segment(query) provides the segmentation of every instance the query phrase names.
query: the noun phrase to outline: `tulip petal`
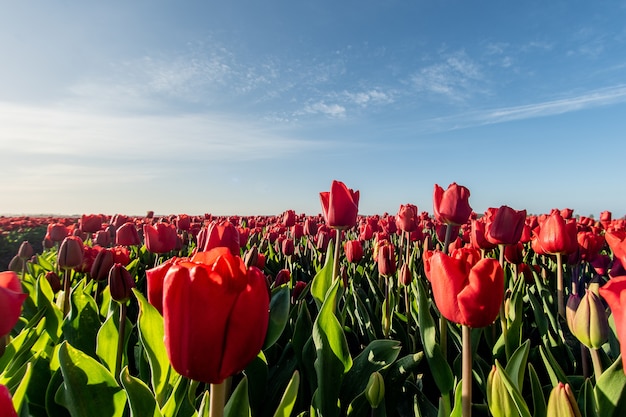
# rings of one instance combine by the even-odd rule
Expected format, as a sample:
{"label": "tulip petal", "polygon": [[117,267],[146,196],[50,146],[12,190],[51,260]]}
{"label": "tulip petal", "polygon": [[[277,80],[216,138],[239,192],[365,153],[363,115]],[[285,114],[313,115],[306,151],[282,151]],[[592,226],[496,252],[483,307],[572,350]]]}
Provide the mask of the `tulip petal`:
{"label": "tulip petal", "polygon": [[457,300],[457,296],[466,284],[467,277],[463,272],[463,261],[459,259],[453,258],[440,252],[436,252],[429,258],[429,276],[432,288],[434,300],[441,314],[447,319],[456,323],[461,323],[462,317]]}
{"label": "tulip petal", "polygon": [[473,328],[485,327],[491,324],[495,320],[498,315],[504,294],[504,286],[503,271],[498,262],[494,259],[484,259],[475,264],[469,273],[468,284],[458,295],[458,303],[463,321],[461,323]]}

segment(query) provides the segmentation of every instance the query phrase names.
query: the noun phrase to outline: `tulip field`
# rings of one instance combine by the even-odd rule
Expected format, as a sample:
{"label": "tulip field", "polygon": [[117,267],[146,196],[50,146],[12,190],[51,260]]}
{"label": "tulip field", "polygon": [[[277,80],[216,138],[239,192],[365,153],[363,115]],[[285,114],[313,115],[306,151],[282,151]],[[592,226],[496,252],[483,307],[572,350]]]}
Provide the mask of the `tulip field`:
{"label": "tulip field", "polygon": [[288,209],[274,216],[157,215],[85,214],[79,217],[0,217],[0,416],[149,417],[425,416],[626,417],[626,346],[619,343],[626,335],[626,220],[603,211],[598,219],[581,216],[566,207],[539,214],[505,206],[477,213],[471,207],[469,188],[453,183],[445,189],[435,184],[432,202],[402,205],[395,214],[359,215],[359,192],[335,180],[328,191],[319,193],[321,215],[300,214]]}

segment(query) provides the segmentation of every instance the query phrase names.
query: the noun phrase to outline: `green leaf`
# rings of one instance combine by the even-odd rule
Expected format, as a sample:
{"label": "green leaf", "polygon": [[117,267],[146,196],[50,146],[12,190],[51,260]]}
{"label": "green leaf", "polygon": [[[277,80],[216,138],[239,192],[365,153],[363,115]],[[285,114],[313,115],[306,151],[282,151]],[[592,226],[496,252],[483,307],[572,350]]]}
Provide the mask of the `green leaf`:
{"label": "green leaf", "polygon": [[47,279],[43,275],[37,280],[36,293],[36,302],[39,309],[45,311],[46,323],[46,329],[54,341],[57,343],[62,333],[61,324],[63,321],[63,314],[54,301],[54,294]]}
{"label": "green leaf", "polygon": [[343,383],[341,387],[341,396],[342,402],[349,403],[360,393],[364,391],[367,385],[370,375],[374,372],[379,371],[393,363],[400,353],[400,341],[385,339],[383,340],[376,340],[372,342],[354,359],[353,364],[349,372],[345,375]]}
{"label": "green leaf", "polygon": [[549,349],[544,348],[544,346],[539,346],[540,353],[546,369],[549,375],[553,387],[557,386],[559,382],[568,383],[570,382],[564,372],[551,353]]}
{"label": "green leaf", "polygon": [[126,401],[126,396],[123,390],[117,383],[111,373],[103,366],[87,354],[71,346],[68,342],[64,341],[61,345],[58,353],[60,366],[63,377],[63,384],[56,393],[55,400],[69,410],[72,417],[123,417]]}
{"label": "green leaf", "polygon": [[338,398],[342,380],[344,375],[352,366],[352,361],[343,329],[334,313],[336,306],[336,296],[340,281],[338,280],[331,288],[313,325],[313,339],[316,349],[317,356],[314,365],[317,375],[318,389],[313,401],[314,408],[325,417],[334,417],[339,415]]}
{"label": "green leaf", "polygon": [[179,375],[175,383],[173,391],[162,408],[161,411],[163,417],[179,417],[179,411],[184,407],[183,403],[188,402],[188,398],[187,391],[188,391],[189,379]]}
{"label": "green leaf", "polygon": [[32,375],[33,367],[30,362],[26,366],[26,370],[19,383],[19,385],[12,395],[12,401],[15,408],[19,415],[23,409],[27,405],[25,401],[26,397],[26,392]]}
{"label": "green leaf", "polygon": [[228,401],[224,408],[224,417],[250,417],[251,413],[249,405],[248,394],[248,386],[247,379],[244,375],[244,377],[239,384]]}
{"label": "green leaf", "polygon": [[531,415],[527,405],[523,398],[521,393],[517,388],[514,381],[510,377],[502,367],[498,361],[496,360],[495,364],[500,375],[501,379],[510,395],[520,416],[521,417],[531,417]]}
{"label": "green leaf", "polygon": [[289,319],[290,307],[291,303],[290,296],[290,291],[287,285],[284,284],[273,291],[270,304],[270,314],[269,323],[263,348],[265,350],[272,346],[280,337],[284,330]]}
{"label": "green leaf", "polygon": [[418,305],[418,320],[420,332],[419,332],[427,362],[431,371],[436,384],[442,394],[448,394],[454,387],[454,377],[448,362],[442,352],[440,346],[437,342],[436,337],[437,332],[435,322],[432,317],[429,310],[430,303],[421,280],[416,280],[418,293],[416,298]]}
{"label": "green leaf", "polygon": [[535,370],[531,363],[528,363],[528,368],[532,394],[533,404],[533,417],[546,417],[546,402],[541,383]]}
{"label": "green leaf", "polygon": [[587,378],[580,389],[579,394],[577,401],[582,417],[598,417],[593,385],[592,386],[591,379]]}
{"label": "green leaf", "polygon": [[148,386],[141,380],[130,375],[128,371],[128,367],[124,367],[120,376],[120,380],[127,394],[130,406],[131,417],[162,417],[162,416],[155,398]]}
{"label": "green leaf", "polygon": [[[107,318],[98,332],[97,337],[96,353],[111,373],[115,374],[115,368],[117,356],[117,349],[119,334],[118,329],[119,325],[120,305],[115,303],[116,307],[115,311]],[[125,347],[132,330],[132,322],[126,317],[125,334],[125,343],[122,345]],[[127,361],[126,355],[123,353],[121,369],[123,368]],[[123,352],[125,353],[125,349],[123,347]]]}
{"label": "green leaf", "polygon": [[163,318],[160,314],[145,298],[137,289],[132,289],[139,304],[139,314],[137,322],[139,333],[139,338],[147,356],[151,371],[151,384],[157,400],[158,404],[163,405],[170,391],[171,393],[173,382],[178,374],[171,368],[163,340],[164,336]]}
{"label": "green leaf", "polygon": [[324,266],[320,269],[312,280],[311,289],[311,293],[319,309],[326,297],[326,294],[333,284],[333,254],[333,241],[331,240],[328,245]]}
{"label": "green leaf", "polygon": [[450,415],[450,417],[462,417],[462,385],[463,383],[462,378],[458,383],[455,390],[454,405],[453,409]]}
{"label": "green leaf", "polygon": [[202,398],[199,409],[198,410],[198,417],[210,417],[210,398],[209,391],[205,390],[202,396]]}
{"label": "green leaf", "polygon": [[[250,364],[248,364],[244,370],[245,375],[248,379],[249,391],[250,396],[249,401],[251,408],[256,409],[269,399],[267,398],[268,380],[268,365],[267,360],[263,351],[260,351],[259,353]],[[272,380],[272,385],[279,382],[275,380]]]}
{"label": "green leaf", "polygon": [[294,407],[297,399],[300,380],[299,372],[296,370],[293,375],[282,397],[279,405],[274,414],[274,417],[290,417]]}
{"label": "green leaf", "polygon": [[71,291],[71,309],[69,314],[65,319],[62,326],[64,338],[68,343],[92,357],[96,359],[96,343],[97,333],[101,324],[97,304],[91,295],[87,293],[84,287],[84,279]]}
{"label": "green leaf", "polygon": [[526,340],[522,345],[518,347],[510,358],[505,369],[518,390],[521,392],[528,357],[530,349],[530,341]]}
{"label": "green leaf", "polygon": [[598,415],[604,417],[620,417],[626,415],[626,376],[624,372],[622,360],[620,355],[609,368],[604,371],[596,383],[595,391],[595,395],[598,408]]}

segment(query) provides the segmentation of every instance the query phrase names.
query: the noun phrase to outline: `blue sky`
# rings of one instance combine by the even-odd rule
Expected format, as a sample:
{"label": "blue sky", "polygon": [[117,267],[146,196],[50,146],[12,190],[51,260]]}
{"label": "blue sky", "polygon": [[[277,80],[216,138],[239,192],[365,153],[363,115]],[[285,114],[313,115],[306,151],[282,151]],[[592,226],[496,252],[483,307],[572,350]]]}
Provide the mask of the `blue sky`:
{"label": "blue sky", "polygon": [[335,178],[361,191],[361,213],[395,213],[400,204],[411,203],[431,213],[433,185],[457,182],[471,189],[470,203],[477,212],[505,204],[537,214],[568,206],[583,216],[610,209],[616,217],[626,214],[624,157],[626,145],[626,1],[351,1],[184,1],[82,2],[40,1],[5,2],[0,18],[0,213],[26,214],[145,213],[279,214],[287,208],[313,215],[320,211],[319,195]]}

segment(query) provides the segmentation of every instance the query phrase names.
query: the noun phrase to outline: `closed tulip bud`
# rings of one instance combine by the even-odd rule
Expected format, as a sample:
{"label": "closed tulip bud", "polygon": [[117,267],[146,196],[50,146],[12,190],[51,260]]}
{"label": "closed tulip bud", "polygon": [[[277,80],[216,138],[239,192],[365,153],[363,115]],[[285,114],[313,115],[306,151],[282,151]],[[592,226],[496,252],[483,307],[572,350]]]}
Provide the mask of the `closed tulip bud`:
{"label": "closed tulip bud", "polygon": [[289,283],[291,279],[291,274],[289,270],[287,269],[281,269],[277,274],[275,280],[275,286],[277,287],[284,284]]}
{"label": "closed tulip bud", "polygon": [[396,272],[397,268],[397,264],[394,245],[387,241],[382,241],[378,246],[376,259],[378,267],[379,274],[385,276],[393,276]]}
{"label": "closed tulip bud", "polygon": [[401,205],[399,210],[396,216],[396,224],[397,228],[404,232],[412,232],[418,229],[419,224],[418,209],[416,205],[410,204]]}
{"label": "closed tulip bud", "polygon": [[257,264],[257,260],[259,252],[256,246],[252,246],[244,255],[244,262],[246,266],[247,267],[256,266]]}
{"label": "closed tulip bud", "polygon": [[46,236],[53,242],[60,242],[69,235],[69,231],[65,225],[60,223],[50,223],[47,228],[47,232]]}
{"label": "closed tulip bud", "polygon": [[98,245],[104,247],[108,247],[111,243],[111,239],[109,231],[101,230],[95,233],[93,239],[93,243],[94,245]]}
{"label": "closed tulip bud", "polygon": [[135,281],[127,269],[122,264],[115,264],[110,270],[108,277],[108,280],[111,297],[113,300],[119,303],[124,303],[128,301],[131,295],[131,291],[135,286]]}
{"label": "closed tulip bud", "polygon": [[113,252],[107,249],[103,249],[98,252],[95,258],[90,271],[90,275],[93,280],[100,281],[106,280],[109,276],[109,272],[111,268],[114,264],[114,256]]}
{"label": "closed tulip bud", "polygon": [[566,319],[568,327],[573,334],[574,322],[574,317],[578,308],[580,304],[581,298],[578,294],[571,294],[568,299],[566,306]]}
{"label": "closed tulip bud", "polygon": [[594,349],[600,348],[608,339],[608,320],[605,309],[600,299],[594,292],[587,290],[584,296],[582,297],[573,317],[571,330],[575,337],[582,343],[589,348]]}
{"label": "closed tulip bud", "polygon": [[290,256],[294,254],[295,248],[294,242],[293,239],[287,238],[282,241],[281,247],[281,251],[284,256]]}
{"label": "closed tulip bud", "polygon": [[411,281],[412,281],[413,277],[412,273],[407,263],[404,263],[400,269],[399,276],[399,280],[402,285],[406,286],[410,285]]}
{"label": "closed tulip bud", "polygon": [[45,274],[45,278],[48,282],[52,290],[55,294],[61,290],[61,282],[59,277],[56,272],[53,271],[49,271]]}
{"label": "closed tulip bud", "polygon": [[434,187],[433,206],[435,219],[442,223],[460,225],[466,223],[470,216],[472,209],[469,203],[470,191],[466,187],[457,185],[456,183],[453,183],[445,190],[436,183]]}
{"label": "closed tulip bud", "polygon": [[18,415],[13,404],[11,395],[9,389],[4,385],[0,384],[0,415],[7,417],[18,417]]}
{"label": "closed tulip bud", "polygon": [[34,254],[34,250],[31,244],[27,241],[23,241],[19,248],[17,255],[24,260],[30,259]]}
{"label": "closed tulip bud", "polygon": [[266,259],[265,255],[262,253],[258,253],[256,265],[256,267],[262,271],[265,267]]}
{"label": "closed tulip bud", "polygon": [[365,391],[365,396],[368,402],[373,409],[376,409],[384,401],[385,395],[385,384],[383,376],[379,372],[375,371],[370,375]]}
{"label": "closed tulip bud", "polygon": [[545,253],[552,254],[570,254],[578,250],[577,230],[575,221],[567,221],[561,216],[560,212],[555,210],[549,216],[540,227],[538,238],[538,242]]}
{"label": "closed tulip bud", "polygon": [[291,300],[295,305],[295,303],[299,298],[302,293],[302,292],[306,287],[306,282],[301,281],[297,281],[294,285],[294,287],[292,291],[292,296]]}
{"label": "closed tulip bud", "polygon": [[115,241],[116,245],[131,246],[141,245],[141,240],[138,233],[137,229],[134,223],[130,222],[126,222],[117,229]]}
{"label": "closed tulip bud", "polygon": [[59,267],[67,269],[74,268],[81,266],[83,262],[84,255],[83,242],[78,236],[67,236],[61,243],[57,256],[57,260]]}
{"label": "closed tulip bud", "polygon": [[524,254],[524,245],[520,242],[515,243],[517,244],[506,245],[504,249],[504,257],[506,261],[512,264],[518,265],[523,262]]}
{"label": "closed tulip bud", "polygon": [[189,231],[191,226],[191,219],[189,215],[185,214],[182,214],[177,216],[176,221],[176,227],[181,231]]}
{"label": "closed tulip bud", "polygon": [[15,255],[10,261],[8,266],[8,270],[18,273],[21,273],[25,265],[25,260],[21,258],[17,255]]}
{"label": "closed tulip bud", "polygon": [[520,415],[516,408],[515,403],[508,391],[497,366],[493,365],[491,371],[488,376],[487,385],[487,402],[490,410],[493,417],[517,417]]}
{"label": "closed tulip bud", "polygon": [[575,398],[569,384],[564,384],[560,381],[552,390],[549,397],[546,411],[546,415],[550,417],[582,417]]}
{"label": "closed tulip bud", "polygon": [[287,227],[291,227],[295,225],[296,221],[296,214],[294,210],[288,210],[284,212],[282,219],[282,224]]}
{"label": "closed tulip bud", "polygon": [[336,180],[332,182],[330,192],[320,192],[320,199],[323,211],[323,215],[327,225],[332,228],[347,229],[355,226],[358,213],[359,195],[359,191],[354,191],[350,189],[343,183]]}
{"label": "closed tulip bud", "polygon": [[361,241],[357,240],[349,240],[344,243],[344,249],[346,256],[347,261],[350,263],[358,263],[363,257],[363,249]]}

